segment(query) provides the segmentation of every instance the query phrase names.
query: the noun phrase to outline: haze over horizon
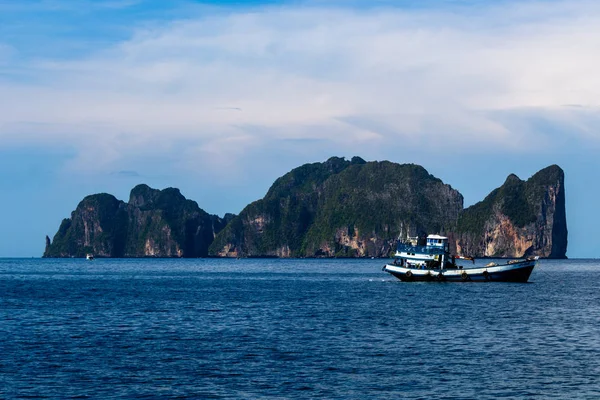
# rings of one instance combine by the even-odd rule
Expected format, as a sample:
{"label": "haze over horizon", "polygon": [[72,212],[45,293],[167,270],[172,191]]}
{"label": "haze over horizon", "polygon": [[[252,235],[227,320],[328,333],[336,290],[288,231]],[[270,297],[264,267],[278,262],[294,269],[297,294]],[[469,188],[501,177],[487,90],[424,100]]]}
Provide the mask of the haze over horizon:
{"label": "haze over horizon", "polygon": [[512,172],[525,180],[541,169],[555,163],[564,169],[569,237],[568,258],[597,257],[593,242],[600,217],[594,208],[600,191],[592,181],[600,167],[600,76],[600,4],[592,1],[370,1],[171,1],[111,0],[101,1],[33,0],[0,2],[0,216],[0,257],[42,256],[45,235],[52,237],[84,196],[105,191],[127,202],[130,189],[142,182],[156,188],[175,187],[210,214],[239,213],[246,204],[263,197],[274,180],[299,165],[338,156],[418,164],[465,195],[465,207],[481,200]]}

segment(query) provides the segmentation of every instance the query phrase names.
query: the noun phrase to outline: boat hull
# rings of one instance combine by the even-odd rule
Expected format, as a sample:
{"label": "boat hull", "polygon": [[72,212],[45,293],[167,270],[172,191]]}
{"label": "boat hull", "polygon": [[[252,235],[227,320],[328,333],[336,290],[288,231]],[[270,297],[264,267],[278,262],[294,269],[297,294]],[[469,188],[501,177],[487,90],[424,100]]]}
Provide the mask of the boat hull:
{"label": "boat hull", "polygon": [[489,281],[506,282],[516,282],[523,283],[527,282],[537,262],[537,259],[527,260],[501,265],[472,268],[458,269],[447,269],[443,270],[435,269],[427,269],[407,268],[391,264],[387,264],[383,267],[383,271],[387,272],[399,279],[406,282],[418,281],[459,282],[485,282]]}

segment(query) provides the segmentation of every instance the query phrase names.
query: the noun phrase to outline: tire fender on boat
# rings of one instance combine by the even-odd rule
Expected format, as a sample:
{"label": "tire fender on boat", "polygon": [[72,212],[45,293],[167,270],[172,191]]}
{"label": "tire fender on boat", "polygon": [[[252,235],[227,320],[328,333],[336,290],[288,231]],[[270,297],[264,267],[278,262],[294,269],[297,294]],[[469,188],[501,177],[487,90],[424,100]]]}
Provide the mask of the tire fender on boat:
{"label": "tire fender on boat", "polygon": [[439,282],[440,281],[444,280],[444,276],[440,271],[436,276],[436,278]]}
{"label": "tire fender on boat", "polygon": [[469,278],[468,274],[466,274],[468,273],[464,271],[461,273],[461,277],[463,281],[467,281]]}
{"label": "tire fender on boat", "polygon": [[483,273],[483,275],[486,281],[489,280],[490,280],[490,275],[488,271],[486,269]]}
{"label": "tire fender on boat", "polygon": [[407,279],[408,277],[408,279],[412,278],[412,274],[413,275],[411,271],[407,271],[405,275]]}

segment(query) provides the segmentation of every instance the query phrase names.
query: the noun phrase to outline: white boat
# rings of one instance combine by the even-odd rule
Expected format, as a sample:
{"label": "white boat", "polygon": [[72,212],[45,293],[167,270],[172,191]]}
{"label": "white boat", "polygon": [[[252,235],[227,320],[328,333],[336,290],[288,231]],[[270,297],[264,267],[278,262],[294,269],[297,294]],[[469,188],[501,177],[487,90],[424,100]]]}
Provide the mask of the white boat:
{"label": "white boat", "polygon": [[485,266],[477,267],[464,267],[456,264],[456,259],[464,259],[474,261],[472,257],[451,256],[449,252],[449,245],[447,237],[436,235],[428,235],[425,245],[420,245],[414,238],[407,243],[399,242],[394,258],[394,262],[383,267],[383,271],[387,272],[403,281],[442,281],[455,282],[478,281],[527,282],[531,273],[539,260],[538,256],[509,261],[505,264],[490,263]]}
{"label": "white boat", "polygon": [[89,260],[94,260],[94,258],[93,254],[88,253],[87,255],[86,253],[86,259]]}

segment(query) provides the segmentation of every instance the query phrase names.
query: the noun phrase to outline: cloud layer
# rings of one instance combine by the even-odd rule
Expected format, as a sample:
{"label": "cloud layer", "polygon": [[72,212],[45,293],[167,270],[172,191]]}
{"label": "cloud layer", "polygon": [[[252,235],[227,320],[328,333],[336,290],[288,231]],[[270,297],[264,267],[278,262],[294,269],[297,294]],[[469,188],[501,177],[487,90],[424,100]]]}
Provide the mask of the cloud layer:
{"label": "cloud layer", "polygon": [[[525,3],[514,2],[465,8],[405,9],[384,6],[366,9],[330,5],[278,6],[247,9],[199,11],[185,18],[135,25],[129,38],[78,57],[18,61],[18,50],[10,43],[0,44],[0,145],[37,143],[73,147],[80,155],[69,168],[112,171],[131,168],[126,161],[132,157],[178,154],[175,167],[188,170],[226,160],[232,166],[243,157],[271,151],[305,152],[316,145],[332,154],[343,152],[376,154],[387,148],[464,152],[497,149],[515,153],[535,147],[544,152],[556,151],[565,144],[598,142],[600,87],[600,4],[584,1]],[[88,160],[90,147],[103,156],[92,163]]]}

